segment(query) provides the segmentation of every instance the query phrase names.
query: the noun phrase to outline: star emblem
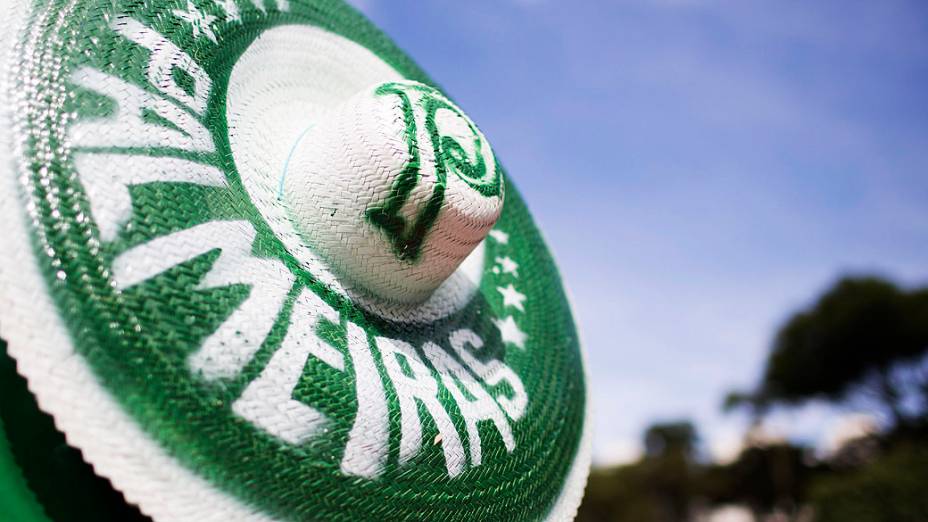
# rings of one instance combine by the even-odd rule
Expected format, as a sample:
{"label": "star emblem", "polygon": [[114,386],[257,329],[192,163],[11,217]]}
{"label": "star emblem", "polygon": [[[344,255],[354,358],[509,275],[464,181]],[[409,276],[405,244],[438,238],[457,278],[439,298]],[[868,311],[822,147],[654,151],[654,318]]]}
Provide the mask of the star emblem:
{"label": "star emblem", "polygon": [[493,322],[499,330],[504,343],[510,343],[523,350],[525,342],[528,336],[522,331],[515,322],[512,316],[508,316],[503,320],[497,319],[493,319]]}
{"label": "star emblem", "polygon": [[497,287],[497,290],[503,295],[504,307],[512,306],[523,312],[524,312],[523,301],[525,301],[526,297],[525,295],[517,291],[511,283],[506,287]]}
{"label": "star emblem", "polygon": [[505,257],[496,257],[495,261],[499,264],[499,267],[502,273],[507,273],[511,274],[516,277],[518,277],[518,264],[513,260],[507,256]]}
{"label": "star emblem", "polygon": [[171,11],[175,16],[189,23],[191,27],[194,38],[198,38],[201,33],[215,43],[217,43],[217,38],[210,26],[216,20],[217,16],[208,15],[204,13],[195,6],[192,1],[188,0],[186,11],[177,9]]}
{"label": "star emblem", "polygon": [[499,230],[491,230],[488,235],[493,238],[498,244],[508,244],[509,234]]}

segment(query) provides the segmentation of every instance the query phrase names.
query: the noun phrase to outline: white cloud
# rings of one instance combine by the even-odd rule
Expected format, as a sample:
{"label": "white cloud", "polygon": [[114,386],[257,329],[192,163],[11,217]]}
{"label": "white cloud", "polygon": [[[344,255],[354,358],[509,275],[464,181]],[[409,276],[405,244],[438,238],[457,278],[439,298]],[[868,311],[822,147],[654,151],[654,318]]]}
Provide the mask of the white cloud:
{"label": "white cloud", "polygon": [[597,448],[594,454],[594,465],[598,467],[609,467],[622,465],[632,463],[638,460],[643,455],[643,449],[640,442],[634,439],[613,439],[601,447]]}
{"label": "white cloud", "polygon": [[744,437],[743,432],[738,430],[727,430],[722,433],[718,433],[713,436],[708,437],[707,444],[709,451],[711,460],[716,463],[724,465],[734,462],[738,457],[744,447],[743,441]]}
{"label": "white cloud", "polygon": [[831,422],[824,432],[819,449],[823,456],[832,455],[848,442],[852,440],[876,433],[879,429],[879,423],[873,415],[865,413],[851,413],[838,418]]}

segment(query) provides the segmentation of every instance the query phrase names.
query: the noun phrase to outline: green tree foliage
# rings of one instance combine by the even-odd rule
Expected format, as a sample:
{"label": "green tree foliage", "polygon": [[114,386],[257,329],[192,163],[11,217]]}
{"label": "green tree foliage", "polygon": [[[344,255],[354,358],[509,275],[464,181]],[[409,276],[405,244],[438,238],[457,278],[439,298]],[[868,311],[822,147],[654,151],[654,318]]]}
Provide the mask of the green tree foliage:
{"label": "green tree foliage", "polygon": [[807,449],[785,443],[749,446],[743,450],[735,462],[724,465],[708,466],[700,478],[700,492],[712,504],[734,503],[747,505],[757,514],[768,513],[776,508],[788,513],[797,510],[804,497],[804,492],[815,470],[807,462]]}
{"label": "green tree foliage", "polygon": [[645,431],[644,439],[646,456],[652,459],[664,457],[677,457],[685,462],[692,459],[698,439],[695,427],[689,420],[654,424]]}
{"label": "green tree foliage", "polygon": [[680,522],[694,519],[694,515],[720,505],[737,504],[748,506],[758,515],[769,513],[775,508],[785,513],[796,513],[805,497],[804,492],[815,469],[806,464],[806,450],[789,444],[755,445],[744,450],[736,461],[725,465],[707,464],[696,458],[698,435],[694,426],[688,420],[651,425],[644,433],[645,453],[638,462],[618,467],[593,470],[578,517],[579,521]]}
{"label": "green tree foliage", "polygon": [[810,307],[793,315],[776,333],[761,381],[753,391],[729,394],[725,407],[750,406],[758,420],[774,405],[796,405],[814,399],[837,403],[862,397],[877,400],[872,404],[892,415],[896,423],[887,431],[852,441],[824,460],[816,460],[807,448],[746,438],[746,447],[731,464],[706,464],[696,459],[697,431],[687,420],[651,425],[644,434],[645,455],[635,464],[592,472],[579,520],[653,522],[685,521],[716,506],[735,504],[750,507],[760,521],[772,513],[789,520],[807,520],[810,512],[816,522],[924,521],[928,520],[928,421],[928,289],[907,290],[881,279],[860,277],[839,280]]}
{"label": "green tree foliage", "polygon": [[686,519],[693,491],[693,466],[695,459],[695,451],[698,438],[695,427],[690,421],[677,421],[651,425],[644,434],[645,455],[640,467],[643,477],[655,500],[656,520],[676,521]]}
{"label": "green tree foliage", "polygon": [[583,504],[577,518],[581,521],[614,521],[673,522],[687,520],[696,484],[693,479],[695,466],[695,451],[698,438],[695,427],[688,421],[677,421],[652,425],[644,433],[645,454],[639,462],[624,466],[602,470],[594,470],[589,480]]}
{"label": "green tree foliage", "polygon": [[[897,421],[906,421],[901,407],[902,391],[893,378],[893,371],[898,365],[917,361],[928,349],[928,289],[906,291],[885,280],[874,278],[846,278],[839,281],[810,308],[794,315],[777,333],[760,385],[751,393],[733,393],[724,401],[727,407],[748,404],[760,412],[772,404],[796,404],[811,399],[840,401],[862,391],[880,400],[889,410]],[[925,393],[927,382],[918,384]]]}
{"label": "green tree foliage", "polygon": [[811,489],[811,499],[817,522],[922,522],[928,520],[928,497],[925,493],[928,482],[928,449],[923,445],[904,444],[894,449],[883,458],[866,467],[851,472],[824,477],[816,482]]}
{"label": "green tree foliage", "polygon": [[662,522],[660,501],[647,481],[647,477],[639,463],[629,465],[602,469],[594,468],[589,477],[583,501],[579,509],[577,517],[577,522],[622,522],[626,521],[647,522]]}

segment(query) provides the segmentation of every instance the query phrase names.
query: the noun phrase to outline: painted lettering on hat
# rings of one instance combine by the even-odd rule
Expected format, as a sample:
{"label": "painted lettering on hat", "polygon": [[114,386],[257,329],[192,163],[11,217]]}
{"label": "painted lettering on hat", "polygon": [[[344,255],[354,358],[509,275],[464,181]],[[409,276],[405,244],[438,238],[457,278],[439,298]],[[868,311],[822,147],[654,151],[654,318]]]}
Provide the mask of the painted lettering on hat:
{"label": "painted lettering on hat", "polygon": [[[391,435],[399,437],[400,445],[396,466],[411,466],[425,450],[424,422],[439,431],[431,445],[440,444],[448,477],[454,478],[484,462],[484,442],[479,429],[495,429],[507,453],[517,447],[512,425],[524,416],[529,398],[519,376],[502,361],[478,356],[485,343],[477,333],[464,328],[414,346],[405,340],[372,334],[343,316],[317,294],[304,286],[280,259],[255,253],[256,225],[241,218],[201,222],[127,247],[115,255],[110,272],[115,290],[124,292],[169,273],[175,267],[212,255],[212,263],[193,288],[199,290],[241,286],[248,289],[246,296],[186,359],[191,377],[215,384],[240,375],[266,341],[273,325],[287,319],[287,332],[264,366],[230,405],[233,413],[282,443],[299,446],[319,436],[330,419],[315,406],[294,399],[293,394],[311,357],[353,380],[357,406],[339,466],[343,474],[370,479],[381,477],[389,465]],[[110,101],[108,114],[83,116],[69,127],[68,136],[76,172],[88,199],[91,216],[103,243],[117,242],[133,215],[132,187],[156,182],[229,188],[228,175],[217,166],[216,143],[204,122],[214,82],[195,59],[160,33],[132,18],[116,17],[109,28],[150,54],[142,84],[89,66],[76,69],[69,78],[74,86]],[[325,322],[345,327],[344,345],[336,346],[318,336],[317,328]],[[218,4],[230,20],[240,19],[237,3],[232,0]],[[467,166],[451,151],[447,161],[459,170]],[[460,413],[462,422],[455,426],[449,407]],[[399,413],[398,434],[391,433],[395,414]],[[277,7],[284,10],[288,3],[278,0]],[[398,412],[390,412],[390,404],[398,404]]]}

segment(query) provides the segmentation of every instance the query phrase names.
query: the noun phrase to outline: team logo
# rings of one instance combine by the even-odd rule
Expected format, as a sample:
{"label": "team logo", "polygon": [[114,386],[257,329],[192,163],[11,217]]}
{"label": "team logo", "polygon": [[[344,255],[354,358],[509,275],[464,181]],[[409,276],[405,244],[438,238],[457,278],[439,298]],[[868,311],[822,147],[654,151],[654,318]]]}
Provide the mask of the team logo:
{"label": "team logo", "polygon": [[[454,105],[435,89],[424,85],[409,86],[401,83],[389,83],[377,88],[377,96],[397,96],[402,103],[406,138],[410,157],[407,166],[393,184],[390,194],[384,205],[370,208],[366,214],[371,223],[383,229],[389,236],[398,257],[410,261],[417,260],[421,251],[422,242],[435,221],[443,204],[448,174],[456,175],[476,191],[487,197],[498,197],[501,193],[501,178],[495,161],[489,165],[483,151],[489,147],[475,125]],[[436,161],[436,179],[433,190],[422,211],[409,224],[402,213],[416,184],[421,180],[420,169],[421,164],[418,139],[417,109],[423,113],[424,126]],[[451,136],[442,134],[439,127],[439,117],[441,113],[450,113],[455,120],[464,122],[469,132],[469,140],[463,144]]]}
{"label": "team logo", "polygon": [[[32,211],[37,254],[77,350],[121,406],[179,462],[237,498],[278,516],[335,518],[412,517],[427,507],[435,518],[450,519],[476,513],[533,518],[542,517],[557,499],[578,446],[584,412],[584,384],[576,337],[556,271],[517,193],[509,190],[502,217],[486,239],[473,294],[451,314],[422,321],[400,321],[369,312],[296,254],[244,185],[227,118],[231,67],[268,30],[289,24],[327,35],[320,45],[359,46],[403,75],[422,80],[420,72],[346,7],[282,0],[216,0],[148,5],[100,2],[75,15],[73,2],[38,3],[18,50],[23,60],[14,79],[19,89],[19,163],[24,174],[26,208]],[[441,209],[451,176],[485,197],[501,197],[503,173],[479,129],[435,88],[386,82],[375,94],[401,102],[411,160],[389,188],[390,196],[365,210],[369,225],[387,236],[399,260],[415,264]],[[417,151],[425,146],[435,158],[436,173],[427,198],[410,212],[412,190],[423,180]],[[457,125],[461,131],[450,137],[446,125]]]}

